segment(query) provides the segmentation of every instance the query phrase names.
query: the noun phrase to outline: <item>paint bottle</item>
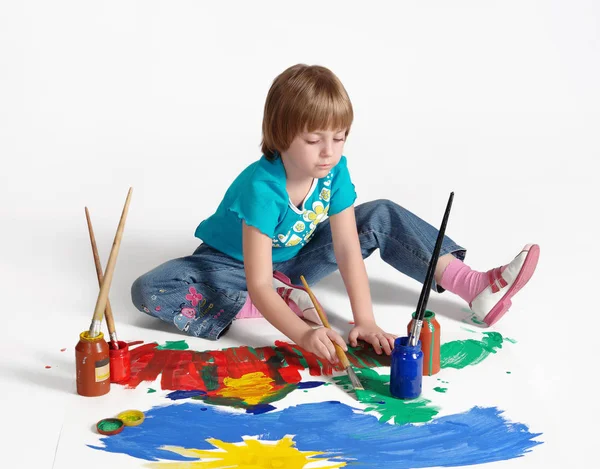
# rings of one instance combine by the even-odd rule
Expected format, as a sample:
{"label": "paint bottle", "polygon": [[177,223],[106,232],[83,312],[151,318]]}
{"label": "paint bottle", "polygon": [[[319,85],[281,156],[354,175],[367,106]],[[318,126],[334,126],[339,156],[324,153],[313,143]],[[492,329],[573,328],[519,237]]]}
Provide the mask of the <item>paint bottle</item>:
{"label": "paint bottle", "polygon": [[76,354],[76,375],[77,391],[79,395],[90,397],[100,396],[109,392],[110,388],[110,370],[109,347],[101,332],[95,337],[90,337],[87,330],[80,334],[80,340],[75,348]]}
{"label": "paint bottle", "polygon": [[[110,363],[110,383],[121,383],[130,379],[130,351],[127,343],[123,341],[117,341],[118,347],[120,348],[116,349],[111,347],[109,351]],[[111,345],[114,344],[111,340]]]}
{"label": "paint bottle", "polygon": [[[423,323],[419,339],[422,343],[423,359],[423,375],[430,376],[440,372],[440,349],[441,331],[440,326],[435,317],[435,313],[426,309],[424,314]],[[412,318],[407,327],[408,334],[410,334],[416,313],[413,313]]]}
{"label": "paint bottle", "polygon": [[421,350],[421,343],[419,340],[416,346],[412,346],[408,345],[408,337],[398,337],[394,343],[394,349],[391,356],[390,383],[390,392],[392,396],[401,399],[413,399],[419,397],[422,391],[423,363],[423,353]]}

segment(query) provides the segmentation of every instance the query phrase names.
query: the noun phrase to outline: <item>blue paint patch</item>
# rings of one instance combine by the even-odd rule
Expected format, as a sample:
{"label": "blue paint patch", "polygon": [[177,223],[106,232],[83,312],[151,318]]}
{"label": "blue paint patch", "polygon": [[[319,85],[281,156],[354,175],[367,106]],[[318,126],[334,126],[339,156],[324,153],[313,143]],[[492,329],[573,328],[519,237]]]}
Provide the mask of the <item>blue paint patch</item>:
{"label": "blue paint patch", "polygon": [[475,407],[464,413],[442,417],[425,424],[415,425],[409,424],[396,426],[379,422],[375,416],[362,413],[347,405],[333,401],[324,403],[302,404],[279,411],[254,415],[227,410],[217,407],[188,403],[153,408],[147,412],[143,425],[128,428],[126,432],[100,439],[105,447],[88,445],[92,448],[109,452],[120,453],[147,460],[189,461],[194,460],[159,448],[164,445],[207,450],[215,448],[205,439],[214,438],[227,442],[241,442],[244,436],[256,436],[263,440],[279,440],[288,435],[295,435],[293,439],[299,451],[323,451],[325,457],[386,469],[399,469],[460,466],[512,459],[523,455],[542,442],[533,440],[541,433],[531,433],[526,425],[507,421],[496,407],[485,408]]}
{"label": "blue paint patch", "polygon": [[246,413],[252,414],[256,414],[255,415],[264,413],[277,409],[273,406],[268,404],[260,404],[247,408]]}
{"label": "blue paint patch", "polygon": [[318,381],[302,381],[297,384],[297,388],[300,389],[308,389],[317,387],[325,384],[324,382]]}
{"label": "blue paint patch", "polygon": [[191,390],[187,391],[183,390],[178,390],[180,391],[175,391],[170,393],[165,396],[172,400],[177,400],[195,397],[198,396],[206,396],[207,392],[200,390]]}

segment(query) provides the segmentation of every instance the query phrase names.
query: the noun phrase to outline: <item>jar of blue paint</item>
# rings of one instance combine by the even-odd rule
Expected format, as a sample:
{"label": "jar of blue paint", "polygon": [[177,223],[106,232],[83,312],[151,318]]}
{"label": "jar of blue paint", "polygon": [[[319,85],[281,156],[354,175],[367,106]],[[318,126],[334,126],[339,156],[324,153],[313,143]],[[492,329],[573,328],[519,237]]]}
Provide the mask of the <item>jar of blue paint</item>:
{"label": "jar of blue paint", "polygon": [[421,340],[414,346],[407,345],[408,337],[398,337],[394,343],[394,348],[391,357],[390,392],[392,396],[401,399],[414,399],[421,395],[422,388],[423,362],[423,353],[421,349]]}

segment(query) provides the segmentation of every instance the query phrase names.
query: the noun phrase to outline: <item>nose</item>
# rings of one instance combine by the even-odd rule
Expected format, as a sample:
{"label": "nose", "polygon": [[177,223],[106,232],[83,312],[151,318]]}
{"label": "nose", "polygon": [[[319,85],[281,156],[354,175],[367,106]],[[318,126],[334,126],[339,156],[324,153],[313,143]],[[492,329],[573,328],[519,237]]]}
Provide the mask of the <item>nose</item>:
{"label": "nose", "polygon": [[333,156],[333,142],[326,139],[324,142],[323,146],[321,149],[321,157],[326,158]]}

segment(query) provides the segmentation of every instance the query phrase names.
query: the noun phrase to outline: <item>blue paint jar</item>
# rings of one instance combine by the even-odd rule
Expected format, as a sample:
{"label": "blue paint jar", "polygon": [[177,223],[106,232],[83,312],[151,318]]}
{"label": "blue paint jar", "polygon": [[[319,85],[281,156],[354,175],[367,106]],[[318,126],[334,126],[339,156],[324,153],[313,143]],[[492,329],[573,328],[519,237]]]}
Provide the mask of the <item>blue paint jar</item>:
{"label": "blue paint jar", "polygon": [[391,356],[390,392],[392,396],[401,399],[414,399],[421,395],[422,388],[423,362],[423,353],[421,349],[421,341],[418,341],[417,346],[411,346],[407,345],[408,337],[398,337],[394,343],[394,349]]}

